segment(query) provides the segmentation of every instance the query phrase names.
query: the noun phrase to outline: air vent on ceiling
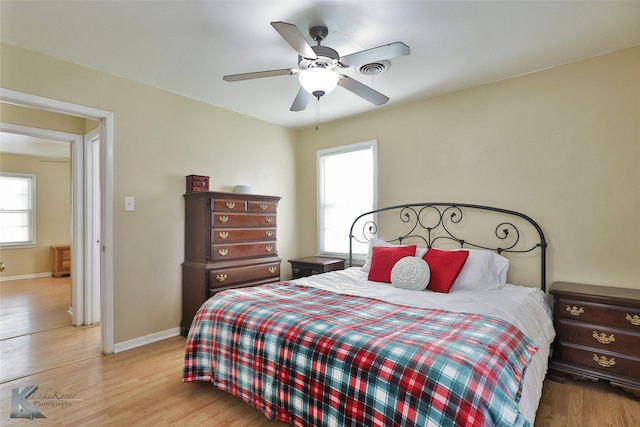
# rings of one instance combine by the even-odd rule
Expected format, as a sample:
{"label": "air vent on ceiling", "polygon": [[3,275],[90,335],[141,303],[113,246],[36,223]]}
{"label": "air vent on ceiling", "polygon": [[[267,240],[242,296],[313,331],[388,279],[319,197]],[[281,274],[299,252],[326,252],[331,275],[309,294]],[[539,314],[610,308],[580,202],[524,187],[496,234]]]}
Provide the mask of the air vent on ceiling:
{"label": "air vent on ceiling", "polygon": [[386,71],[390,67],[390,63],[387,61],[381,61],[377,62],[370,63],[363,65],[358,69],[361,74],[368,75],[375,75],[380,74]]}

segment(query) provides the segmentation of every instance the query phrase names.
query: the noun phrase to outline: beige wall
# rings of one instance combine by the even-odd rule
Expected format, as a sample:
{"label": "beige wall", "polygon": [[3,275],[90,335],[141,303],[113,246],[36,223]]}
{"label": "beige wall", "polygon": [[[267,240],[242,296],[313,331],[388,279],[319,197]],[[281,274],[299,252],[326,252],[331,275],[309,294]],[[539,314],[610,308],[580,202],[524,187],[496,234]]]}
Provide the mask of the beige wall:
{"label": "beige wall", "polygon": [[[114,291],[115,343],[178,327],[180,318],[181,284],[181,264],[183,260],[184,230],[183,194],[186,187],[185,176],[191,174],[211,175],[211,190],[230,191],[235,184],[251,184],[257,193],[280,196],[278,236],[279,240],[279,255],[284,259],[283,274],[289,274],[287,259],[297,254],[296,223],[294,132],[283,128],[150,87],[98,72],[7,44],[2,44],[0,69],[4,88],[114,112]],[[124,212],[124,196],[136,197],[136,212]]]}
{"label": "beige wall", "polygon": [[70,166],[69,162],[60,162],[38,157],[7,154],[1,154],[0,159],[0,172],[15,172],[36,174],[36,232],[37,246],[32,248],[4,249],[0,250],[0,258],[6,265],[6,270],[1,273],[2,277],[29,275],[40,273],[52,273],[53,257],[51,245],[64,244],[70,244],[71,226],[71,201]]}
{"label": "beige wall", "polygon": [[0,121],[23,126],[52,130],[80,135],[84,134],[98,126],[99,122],[80,118],[48,111],[32,109],[10,104],[0,103]]}
{"label": "beige wall", "polygon": [[[114,294],[116,343],[177,327],[180,316],[180,264],[183,259],[183,196],[186,174],[211,175],[213,190],[229,191],[235,184],[252,184],[258,193],[283,196],[279,208],[279,250],[286,278],[291,257],[315,253],[315,150],[373,139],[379,140],[379,206],[418,200],[458,201],[494,205],[525,212],[541,223],[549,242],[549,280],[567,280],[640,288],[639,182],[640,137],[640,47],[408,105],[381,109],[374,113],[322,125],[319,130],[292,131],[179,96],[2,43],[2,87],[114,112]],[[136,212],[123,212],[123,197],[136,196]]]}
{"label": "beige wall", "polygon": [[321,125],[317,133],[312,127],[302,133],[302,142],[297,148],[298,210],[301,253],[313,253],[316,249],[315,222],[315,154],[318,149],[374,139],[378,139],[379,167],[379,206],[418,201],[451,201],[491,205],[524,212],[539,222],[549,243],[548,281],[564,280],[640,289],[640,78],[640,47],[619,52],[411,104],[385,109],[350,119]]}

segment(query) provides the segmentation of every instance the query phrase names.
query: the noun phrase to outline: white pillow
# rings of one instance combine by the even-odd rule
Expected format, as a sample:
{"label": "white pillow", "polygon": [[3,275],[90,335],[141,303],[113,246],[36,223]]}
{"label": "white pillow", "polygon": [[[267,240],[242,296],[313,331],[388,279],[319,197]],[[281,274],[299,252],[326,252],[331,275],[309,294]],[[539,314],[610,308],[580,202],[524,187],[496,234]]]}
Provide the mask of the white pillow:
{"label": "white pillow", "polygon": [[503,287],[506,281],[509,264],[508,259],[492,251],[475,249],[462,249],[469,251],[469,255],[460,273],[454,282],[450,291],[453,292],[461,290],[484,290],[499,289]]}
{"label": "white pillow", "polygon": [[[361,271],[365,272],[369,272],[371,264],[372,252],[372,248],[375,246],[391,247],[406,246],[411,246],[409,245],[401,245],[393,244],[383,240],[376,238],[372,238],[369,242],[369,246],[368,253],[366,258],[365,263],[361,268]],[[417,248],[415,256],[422,258],[428,249],[425,248]]]}
{"label": "white pillow", "polygon": [[406,256],[408,257],[401,258],[393,267],[391,271],[391,282],[394,287],[410,290],[424,290],[428,285],[430,278],[430,269],[426,261],[421,258],[414,256]]}

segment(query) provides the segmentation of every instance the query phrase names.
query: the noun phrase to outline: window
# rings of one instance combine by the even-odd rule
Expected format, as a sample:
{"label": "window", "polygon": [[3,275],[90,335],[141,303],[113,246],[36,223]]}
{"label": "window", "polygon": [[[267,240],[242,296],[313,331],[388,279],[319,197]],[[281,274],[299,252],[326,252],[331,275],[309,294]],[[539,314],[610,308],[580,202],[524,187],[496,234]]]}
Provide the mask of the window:
{"label": "window", "polygon": [[35,223],[35,196],[36,176],[32,174],[12,173],[0,172],[0,247],[34,246],[36,242]]}
{"label": "window", "polygon": [[[375,209],[377,201],[377,140],[317,151],[318,197],[318,242],[320,254],[343,255],[349,254],[349,233],[352,222],[360,214]],[[368,248],[368,244],[360,244],[354,241],[353,255],[366,255]]]}

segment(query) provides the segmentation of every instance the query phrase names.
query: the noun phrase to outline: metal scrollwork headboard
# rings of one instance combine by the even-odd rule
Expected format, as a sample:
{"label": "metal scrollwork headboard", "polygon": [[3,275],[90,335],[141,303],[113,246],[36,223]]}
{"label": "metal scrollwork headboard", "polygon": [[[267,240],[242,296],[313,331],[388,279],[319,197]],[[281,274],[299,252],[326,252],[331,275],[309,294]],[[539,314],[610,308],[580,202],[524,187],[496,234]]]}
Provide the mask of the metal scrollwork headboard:
{"label": "metal scrollwork headboard", "polygon": [[[353,248],[354,242],[366,243],[379,234],[380,222],[384,220],[385,230],[390,229],[392,237],[386,241],[399,244],[415,243],[428,248],[445,246],[451,244],[461,248],[493,250],[499,254],[514,253],[526,253],[540,250],[540,259],[541,289],[546,292],[546,252],[547,244],[542,229],[533,219],[519,212],[487,206],[459,203],[428,203],[424,202],[391,206],[360,214],[352,223],[349,234],[349,265],[353,266]],[[480,231],[469,225],[471,216],[480,216],[482,211],[491,215],[483,218]],[[384,212],[385,219],[380,218]],[[358,231],[357,237],[353,231]]]}

